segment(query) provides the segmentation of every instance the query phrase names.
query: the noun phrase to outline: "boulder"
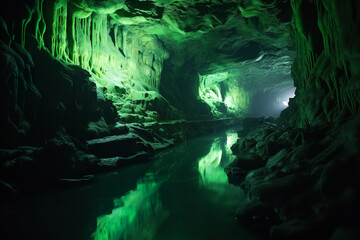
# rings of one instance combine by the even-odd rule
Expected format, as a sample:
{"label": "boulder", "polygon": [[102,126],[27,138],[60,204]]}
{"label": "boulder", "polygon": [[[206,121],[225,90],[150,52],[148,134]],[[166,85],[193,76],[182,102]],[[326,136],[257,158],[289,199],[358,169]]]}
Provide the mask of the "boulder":
{"label": "boulder", "polygon": [[301,194],[312,186],[313,182],[311,177],[301,175],[293,174],[271,180],[268,180],[258,184],[252,186],[248,194],[249,199],[259,201],[265,204],[268,204],[272,206],[281,206],[288,202],[291,199]]}
{"label": "boulder", "polygon": [[110,135],[110,132],[109,127],[104,118],[105,117],[101,117],[98,121],[94,122],[90,122],[88,123],[87,132],[88,139],[92,139],[102,137],[109,135]]}
{"label": "boulder", "polygon": [[230,167],[236,167],[243,171],[247,172],[251,170],[252,170],[265,166],[265,162],[261,157],[254,153],[250,153],[242,152],[238,154],[236,159],[227,166]]}
{"label": "boulder", "polygon": [[225,171],[228,176],[229,180],[229,182],[233,183],[233,184],[242,182],[249,171],[260,168],[264,166],[265,166],[265,161],[258,156],[258,155],[253,153],[239,152],[236,159],[227,166],[225,167]]}

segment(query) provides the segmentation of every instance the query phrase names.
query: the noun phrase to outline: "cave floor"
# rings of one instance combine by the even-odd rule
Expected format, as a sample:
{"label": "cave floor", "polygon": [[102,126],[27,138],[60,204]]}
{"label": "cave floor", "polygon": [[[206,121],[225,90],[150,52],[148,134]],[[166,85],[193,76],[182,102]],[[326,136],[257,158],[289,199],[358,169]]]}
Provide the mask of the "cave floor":
{"label": "cave floor", "polygon": [[28,196],[6,205],[1,206],[2,233],[7,235],[12,239],[132,239],[195,239],[199,240],[206,239],[264,239],[238,223],[235,219],[235,209],[245,201],[243,192],[239,187],[229,184],[223,168],[234,159],[229,148],[236,137],[236,131],[230,130],[209,136],[192,139],[160,152],[155,155],[153,161],[122,168],[112,172],[97,175],[94,182],[89,185],[69,188]]}

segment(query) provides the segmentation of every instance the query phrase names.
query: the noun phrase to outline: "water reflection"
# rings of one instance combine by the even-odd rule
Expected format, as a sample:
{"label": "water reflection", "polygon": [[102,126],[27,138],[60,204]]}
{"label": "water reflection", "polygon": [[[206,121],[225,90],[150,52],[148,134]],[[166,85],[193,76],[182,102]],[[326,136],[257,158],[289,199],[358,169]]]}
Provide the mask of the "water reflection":
{"label": "water reflection", "polygon": [[148,173],[145,178],[141,179],[137,184],[137,188],[131,191],[126,195],[114,200],[114,208],[111,214],[102,216],[97,219],[97,228],[93,235],[94,239],[99,240],[138,239],[145,239],[143,240],[153,239],[157,229],[157,224],[159,224],[166,218],[168,213],[163,210],[162,202],[160,201],[159,190],[160,183],[156,182],[152,173]]}
{"label": "water reflection", "polygon": [[232,148],[233,144],[235,144],[238,138],[238,136],[237,132],[233,131],[230,131],[226,132],[227,137],[226,140],[226,146],[227,154],[228,154],[230,159],[232,160],[236,157],[233,155],[232,156],[231,146]]}
{"label": "water reflection", "polygon": [[227,180],[227,176],[221,167],[219,167],[220,165],[223,153],[222,147],[220,142],[217,138],[212,145],[209,153],[205,156],[200,159],[198,165],[198,170],[200,174],[201,179],[200,183],[205,185],[215,183],[227,183],[228,179]]}
{"label": "water reflection", "polygon": [[[114,200],[114,208],[110,214],[98,217],[96,230],[93,234],[93,238],[97,240],[111,240],[184,239],[213,239],[208,236],[214,236],[219,231],[223,231],[220,236],[231,235],[233,231],[238,231],[238,227],[233,218],[233,213],[242,196],[241,188],[228,184],[227,176],[224,171],[224,167],[233,159],[230,148],[237,138],[236,132],[228,132],[225,136],[213,138],[204,138],[184,143],[171,150],[159,154],[154,161],[152,171],[148,172],[145,177],[138,181],[136,189],[121,197]],[[216,226],[220,224],[219,229],[213,228],[209,229],[209,221]]]}
{"label": "water reflection", "polygon": [[211,146],[210,152],[199,160],[198,169],[200,174],[201,184],[206,185],[217,183],[223,183],[228,184],[228,178],[225,172],[224,173],[224,168],[229,162],[233,160],[234,156],[232,156],[230,147],[236,142],[237,136],[236,132],[227,132],[226,145],[224,143],[224,138],[218,138],[214,139],[214,141]]}

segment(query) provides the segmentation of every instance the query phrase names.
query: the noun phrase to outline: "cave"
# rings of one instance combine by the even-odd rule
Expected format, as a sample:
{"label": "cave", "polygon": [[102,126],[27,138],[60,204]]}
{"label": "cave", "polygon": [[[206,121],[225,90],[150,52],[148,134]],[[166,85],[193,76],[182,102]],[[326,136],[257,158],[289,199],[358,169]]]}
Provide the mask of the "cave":
{"label": "cave", "polygon": [[6,240],[28,239],[109,240],[209,240],[213,239],[274,240],[360,240],[360,78],[360,1],[354,0],[40,0],[11,0],[0,8],[0,238]]}

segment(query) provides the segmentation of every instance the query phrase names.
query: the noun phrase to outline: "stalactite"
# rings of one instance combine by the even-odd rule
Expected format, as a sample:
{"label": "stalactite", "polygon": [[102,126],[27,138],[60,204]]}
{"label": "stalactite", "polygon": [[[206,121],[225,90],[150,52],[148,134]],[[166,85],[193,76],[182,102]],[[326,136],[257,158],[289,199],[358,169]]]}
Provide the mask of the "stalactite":
{"label": "stalactite", "polygon": [[46,30],[46,23],[43,14],[43,6],[44,0],[39,0],[37,1],[36,2],[36,12],[38,13],[38,17],[36,21],[35,37],[38,42],[39,46],[39,48],[47,49],[45,45],[44,39],[44,35]]}
{"label": "stalactite", "polygon": [[[162,67],[162,60],[154,67],[153,59],[163,59],[168,57],[168,53],[163,49],[157,38],[145,33],[138,29],[120,25],[110,19],[110,15],[78,8],[76,5],[68,6],[71,2],[64,0],[57,0],[49,3],[43,0],[35,0],[35,9],[29,9],[29,18],[22,20],[22,29],[21,44],[25,46],[27,26],[33,20],[35,38],[38,44],[38,48],[47,51],[54,57],[67,63],[78,65],[90,72],[92,81],[95,81],[100,91],[104,92],[105,96],[114,101],[121,101],[117,104],[119,113],[129,110],[125,106],[135,105],[145,96],[144,92],[151,90],[158,91]],[[145,111],[146,100],[137,107],[137,112]],[[158,92],[151,97],[147,97],[149,101],[160,96]],[[42,14],[45,9],[53,14]]]}
{"label": "stalactite", "polygon": [[55,3],[54,10],[52,29],[53,30],[52,37],[52,41],[51,52],[53,56],[59,59],[67,60],[68,58],[66,51],[67,45],[66,27],[67,25],[67,4],[66,0],[59,0],[56,5]]}
{"label": "stalactite", "polygon": [[22,27],[21,31],[22,29],[21,36],[21,45],[24,49],[25,48],[26,38],[26,32],[27,26],[33,17],[35,12],[35,9],[30,9],[27,5],[26,7],[29,12],[29,17],[25,19],[22,20]]}

